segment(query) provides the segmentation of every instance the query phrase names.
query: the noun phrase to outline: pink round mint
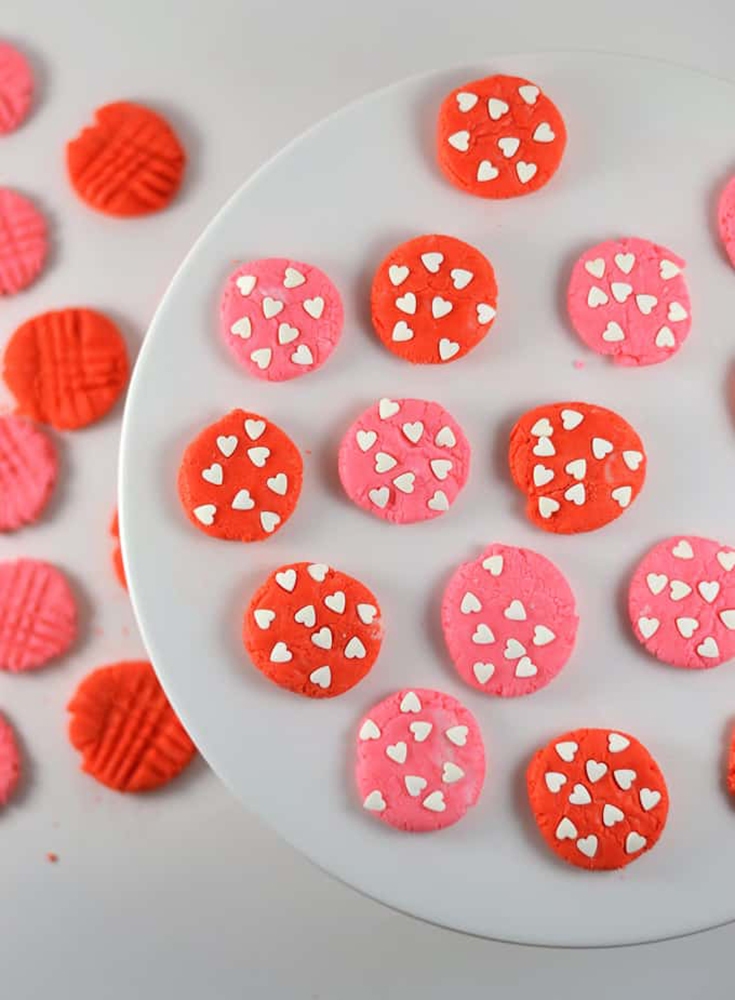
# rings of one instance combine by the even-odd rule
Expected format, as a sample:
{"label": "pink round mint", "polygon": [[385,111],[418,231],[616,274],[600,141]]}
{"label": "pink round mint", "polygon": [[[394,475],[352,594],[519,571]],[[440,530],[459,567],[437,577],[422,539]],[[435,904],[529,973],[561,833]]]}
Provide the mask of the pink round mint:
{"label": "pink round mint", "polygon": [[722,192],[718,205],[718,227],[720,236],[731,264],[735,267],[735,174],[728,182]]}
{"label": "pink round mint", "polygon": [[363,413],[347,431],[339,449],[339,475],[346,493],[354,503],[378,517],[397,523],[409,523],[436,517],[448,510],[467,480],[470,460],[470,446],[463,432],[452,416],[438,403],[415,399],[384,399]]}
{"label": "pink round mint", "polygon": [[689,295],[682,271],[686,262],[670,251],[649,241],[634,237],[601,243],[582,254],[573,267],[567,298],[569,315],[574,328],[585,343],[598,353],[611,356],[616,363],[628,366],[648,365],[664,361],[677,351],[689,333],[691,324]]}
{"label": "pink round mint", "polygon": [[11,132],[18,127],[25,118],[30,107],[33,91],[33,75],[26,57],[9,43],[0,41],[0,134]]}
{"label": "pink round mint", "polygon": [[0,187],[0,296],[14,294],[30,284],[42,269],[48,249],[45,219],[31,201],[12,189]]}
{"label": "pink round mint", "polygon": [[337,288],[324,273],[314,266],[289,259],[272,258],[248,262],[240,266],[228,279],[221,302],[221,331],[226,343],[240,363],[257,377],[271,381],[284,381],[314,371],[326,361],[339,340],[343,324],[343,307]]}
{"label": "pink round mint", "polygon": [[651,549],[636,568],[629,587],[629,614],[636,637],[654,657],[673,666],[695,669],[711,668],[735,656],[735,551],[716,541],[695,536],[672,537]]}
{"label": "pink round mint", "polygon": [[442,607],[442,625],[450,655],[458,672],[467,683],[487,694],[505,696],[529,694],[546,685],[558,674],[568,659],[574,646],[578,624],[574,596],[565,578],[549,560],[533,551],[494,543],[475,561],[462,564],[453,575],[445,591]]}
{"label": "pink round mint", "polygon": [[0,416],[0,532],[11,531],[36,520],[51,495],[57,477],[57,458],[53,447],[48,437],[28,420],[18,416]]}
{"label": "pink round mint", "polygon": [[471,713],[452,697],[440,692],[422,689],[406,689],[392,695],[374,707],[363,719],[358,730],[356,779],[363,808],[390,825],[405,831],[422,832],[440,829],[456,823],[479,798],[485,775],[485,753],[480,729]]}
{"label": "pink round mint", "polygon": [[15,790],[20,774],[20,757],[13,730],[9,723],[0,714],[0,806],[5,806]]}

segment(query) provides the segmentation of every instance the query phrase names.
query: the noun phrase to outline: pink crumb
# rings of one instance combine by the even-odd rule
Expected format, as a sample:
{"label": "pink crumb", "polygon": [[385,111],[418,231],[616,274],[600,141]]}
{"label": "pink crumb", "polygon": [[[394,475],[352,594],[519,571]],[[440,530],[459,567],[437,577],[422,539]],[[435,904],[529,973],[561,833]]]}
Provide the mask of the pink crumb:
{"label": "pink crumb", "polygon": [[578,359],[573,362],[573,367],[577,370],[582,370],[585,366],[585,365],[584,361]]}

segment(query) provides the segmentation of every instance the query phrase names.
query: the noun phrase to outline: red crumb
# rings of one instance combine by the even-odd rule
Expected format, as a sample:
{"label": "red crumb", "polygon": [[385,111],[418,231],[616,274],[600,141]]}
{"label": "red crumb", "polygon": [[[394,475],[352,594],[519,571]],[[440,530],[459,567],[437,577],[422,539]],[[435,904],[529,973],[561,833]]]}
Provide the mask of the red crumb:
{"label": "red crumb", "polygon": [[47,861],[54,864],[58,862],[59,858],[57,854],[53,852],[48,852],[46,856]]}

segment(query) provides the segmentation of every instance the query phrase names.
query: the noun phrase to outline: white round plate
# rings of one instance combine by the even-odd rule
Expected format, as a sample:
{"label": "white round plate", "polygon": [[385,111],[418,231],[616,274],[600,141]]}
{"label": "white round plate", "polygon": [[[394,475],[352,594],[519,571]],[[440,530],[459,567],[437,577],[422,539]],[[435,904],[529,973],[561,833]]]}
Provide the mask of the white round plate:
{"label": "white round plate", "polygon": [[[724,750],[735,711],[735,665],[702,672],[671,669],[650,658],[633,638],[625,616],[625,591],[632,568],[649,546],[671,533],[695,533],[734,544],[735,442],[729,401],[735,278],[717,244],[713,223],[715,196],[735,161],[733,85],[673,65],[618,56],[551,53],[489,59],[488,65],[444,71],[400,83],[358,102],[307,132],[251,178],[214,219],[182,265],[157,312],[137,364],[126,409],[121,462],[122,532],[132,596],[145,641],[170,699],[209,763],[243,803],[326,871],[390,906],[449,927],[493,938],[548,945],[621,945],[690,932],[735,918],[735,815],[723,788]],[[562,568],[577,595],[581,624],[576,651],[559,677],[531,698],[488,698],[461,683],[445,652],[439,618],[441,593],[453,569],[494,540],[538,549]],[[620,728],[643,740],[664,769],[672,801],[668,826],[656,849],[620,873],[588,873],[564,865],[541,842],[527,803],[523,775],[531,753],[559,732],[584,725]],[[402,835],[363,812],[353,781],[356,724],[366,710],[392,691],[408,685],[442,689],[461,699],[478,717],[490,765],[481,801],[458,825],[434,835]],[[363,580],[380,597],[387,623],[383,650],[369,678],[341,698],[319,702],[296,697],[263,679],[241,645],[241,616],[254,590],[273,567],[296,560],[325,561]],[[636,503],[615,523],[588,535],[555,538],[528,523],[505,462],[508,431],[519,414],[542,402],[579,399],[617,409],[641,433],[649,454],[648,482]],[[370,329],[369,291],[372,274],[386,251],[407,238],[432,231],[454,235],[482,249],[497,269],[499,316],[488,337],[469,356],[448,366],[410,366],[385,350]],[[337,478],[337,446],[347,426],[366,407],[385,394],[439,400],[461,422],[474,449],[470,481],[449,513],[428,523],[388,525],[347,502]],[[571,264],[586,246],[622,234],[649,237],[687,258],[694,322],[690,339],[670,362],[640,370],[620,369],[584,348],[565,320],[564,295]],[[495,71],[524,75],[539,83],[562,110],[570,135],[560,172],[537,194],[498,203],[468,196],[447,183],[434,162],[435,119],[441,98],[456,85]],[[193,528],[179,505],[175,480],[183,448],[200,429],[237,406],[263,413],[288,431],[305,455],[305,486],[295,515],[275,537],[251,546],[214,540]],[[236,365],[218,336],[218,300],[224,280],[238,259],[284,255],[319,265],[343,293],[347,319],[341,344],[321,371],[279,385],[254,379]]]}

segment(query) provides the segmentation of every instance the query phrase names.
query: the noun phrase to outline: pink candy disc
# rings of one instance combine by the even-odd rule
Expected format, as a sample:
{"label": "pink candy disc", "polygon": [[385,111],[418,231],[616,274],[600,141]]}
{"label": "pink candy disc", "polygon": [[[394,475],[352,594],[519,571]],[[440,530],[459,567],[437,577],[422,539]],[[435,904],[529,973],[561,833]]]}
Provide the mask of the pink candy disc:
{"label": "pink candy disc", "polygon": [[0,562],[0,669],[15,673],[39,668],[66,650],[74,640],[76,633],[76,607],[69,585],[61,572],[47,563],[30,559],[20,559],[13,562]]}
{"label": "pink candy disc", "polygon": [[628,366],[648,365],[664,361],[678,350],[689,333],[691,324],[689,294],[682,272],[686,262],[665,248],[643,239],[626,238],[604,242],[584,252],[574,265],[569,285],[567,299],[569,315],[573,326],[583,341],[596,352],[611,356],[616,363]]}
{"label": "pink candy disc", "polygon": [[57,474],[57,461],[54,449],[48,437],[27,419],[13,415],[0,417],[0,532],[11,531],[36,520],[49,499],[55,483]]}
{"label": "pink candy disc", "polygon": [[719,234],[731,264],[735,267],[735,174],[729,180],[722,192],[718,205],[718,224]]}
{"label": "pink candy disc", "polygon": [[228,279],[221,302],[221,329],[223,338],[239,362],[255,377],[272,381],[285,381],[316,370],[327,360],[340,338],[343,324],[343,309],[339,292],[327,276],[315,266],[287,259],[272,258],[248,262],[240,266]]}
{"label": "pink candy disc", "polygon": [[651,549],[636,568],[629,587],[629,614],[636,637],[653,656],[673,666],[695,669],[711,668],[735,656],[735,550],[709,539],[692,536],[670,538]]}
{"label": "pink candy disc", "polygon": [[33,92],[33,75],[26,57],[9,43],[0,41],[0,135],[11,132],[18,127],[28,114]]}
{"label": "pink candy disc", "polygon": [[358,730],[356,779],[363,808],[388,824],[404,831],[423,832],[440,829],[456,823],[479,798],[485,775],[485,753],[480,729],[471,713],[452,697],[440,692],[421,689],[406,689],[393,694],[377,705],[362,720]]}
{"label": "pink candy disc", "polygon": [[30,284],[42,269],[46,257],[48,245],[45,219],[31,201],[12,189],[0,187],[0,296],[14,294]]}
{"label": "pink candy disc", "polygon": [[452,416],[438,403],[415,399],[383,399],[359,416],[347,432],[339,449],[339,475],[346,493],[354,503],[380,518],[397,523],[408,523],[436,517],[449,509],[467,480],[470,460],[470,446],[463,432]]}
{"label": "pink candy disc", "polygon": [[442,607],[442,623],[446,642],[457,671],[467,683],[487,694],[505,696],[530,694],[549,683],[564,666],[574,646],[578,624],[574,596],[565,578],[549,560],[533,551],[494,543],[477,560],[461,565],[453,575],[445,591]]}

